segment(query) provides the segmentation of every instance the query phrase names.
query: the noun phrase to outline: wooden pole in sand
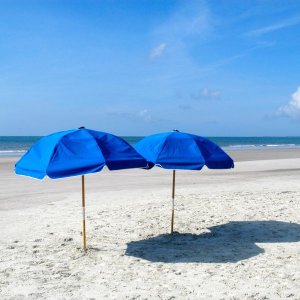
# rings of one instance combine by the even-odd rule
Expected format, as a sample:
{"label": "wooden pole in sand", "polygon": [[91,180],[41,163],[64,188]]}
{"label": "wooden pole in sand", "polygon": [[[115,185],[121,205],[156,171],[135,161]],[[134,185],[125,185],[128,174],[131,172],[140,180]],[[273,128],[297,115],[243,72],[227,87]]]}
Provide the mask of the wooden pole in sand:
{"label": "wooden pole in sand", "polygon": [[173,177],[172,192],[172,205],[171,220],[171,234],[173,234],[174,220],[174,206],[175,190],[175,170],[173,170]]}
{"label": "wooden pole in sand", "polygon": [[82,230],[83,246],[83,250],[86,251],[86,234],[85,217],[85,186],[84,175],[82,175],[82,211],[83,215],[82,224]]}

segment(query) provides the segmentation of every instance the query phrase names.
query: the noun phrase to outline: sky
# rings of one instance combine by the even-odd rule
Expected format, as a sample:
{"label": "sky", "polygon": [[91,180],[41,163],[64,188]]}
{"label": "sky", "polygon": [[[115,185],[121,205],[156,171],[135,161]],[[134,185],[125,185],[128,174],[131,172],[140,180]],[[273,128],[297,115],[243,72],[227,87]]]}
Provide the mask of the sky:
{"label": "sky", "polygon": [[38,0],[0,0],[0,135],[43,135],[82,126],[119,135],[144,135],[176,129],[205,136],[300,136],[300,1],[296,0],[213,0],[207,1],[171,0]]}

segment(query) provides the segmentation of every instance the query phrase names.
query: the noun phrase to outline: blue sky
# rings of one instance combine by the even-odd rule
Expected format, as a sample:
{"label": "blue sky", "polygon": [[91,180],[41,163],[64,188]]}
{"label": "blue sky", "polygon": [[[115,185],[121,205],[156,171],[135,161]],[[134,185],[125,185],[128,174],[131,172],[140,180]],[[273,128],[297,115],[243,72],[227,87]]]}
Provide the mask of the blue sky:
{"label": "blue sky", "polygon": [[226,0],[196,1],[148,0],[106,1],[48,0],[26,1],[0,0],[0,135],[42,135],[57,131],[83,126],[122,135],[142,135],[174,129],[209,136],[259,136],[266,135],[277,136],[300,135],[300,0],[272,0],[254,1]]}

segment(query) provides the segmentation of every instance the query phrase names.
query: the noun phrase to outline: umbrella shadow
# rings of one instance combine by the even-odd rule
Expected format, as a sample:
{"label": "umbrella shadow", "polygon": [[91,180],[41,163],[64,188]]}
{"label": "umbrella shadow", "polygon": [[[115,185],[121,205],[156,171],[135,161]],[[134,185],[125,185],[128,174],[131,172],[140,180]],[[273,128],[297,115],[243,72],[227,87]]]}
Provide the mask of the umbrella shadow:
{"label": "umbrella shadow", "polygon": [[201,234],[177,233],[173,235],[167,234],[160,235],[142,240],[129,242],[127,245],[126,255],[141,258],[152,262],[179,263],[183,262],[188,263],[217,263],[236,262],[253,257],[265,252],[265,251],[254,243],[288,243],[300,241],[300,225],[295,223],[291,223],[276,221],[236,221],[208,228],[210,233]]}

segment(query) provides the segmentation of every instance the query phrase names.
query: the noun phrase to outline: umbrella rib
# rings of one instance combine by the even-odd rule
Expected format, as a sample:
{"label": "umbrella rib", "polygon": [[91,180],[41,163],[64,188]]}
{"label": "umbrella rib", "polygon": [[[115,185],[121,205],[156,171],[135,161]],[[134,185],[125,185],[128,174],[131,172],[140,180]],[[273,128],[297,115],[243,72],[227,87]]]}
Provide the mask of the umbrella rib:
{"label": "umbrella rib", "polygon": [[192,140],[193,142],[196,146],[196,148],[200,155],[203,159],[204,162],[202,167],[201,168],[204,166],[206,166],[206,159],[203,155],[201,151],[199,145],[198,147],[198,143],[195,141],[194,137]]}
{"label": "umbrella rib", "polygon": [[95,137],[90,133],[88,129],[85,129],[86,131],[92,139],[93,139],[97,146],[104,160],[104,166],[102,167],[106,166],[106,159],[103,154],[103,150],[102,149],[97,142]]}
{"label": "umbrella rib", "polygon": [[[168,135],[165,139],[161,149],[160,150],[157,156],[156,161],[158,161],[161,154],[166,146],[167,142],[167,138],[168,139],[170,135]],[[158,165],[160,164],[157,164],[155,161],[155,165]]]}
{"label": "umbrella rib", "polygon": [[62,139],[70,133],[72,133],[76,131],[77,130],[72,130],[74,131],[69,132],[71,131],[65,133],[64,135],[60,137],[58,141],[57,141],[55,146],[50,156],[49,161],[47,167],[45,171],[45,174],[49,176],[48,173],[48,168],[50,164],[51,163],[55,153],[56,153],[58,145]]}

